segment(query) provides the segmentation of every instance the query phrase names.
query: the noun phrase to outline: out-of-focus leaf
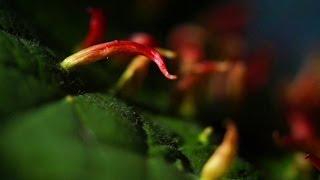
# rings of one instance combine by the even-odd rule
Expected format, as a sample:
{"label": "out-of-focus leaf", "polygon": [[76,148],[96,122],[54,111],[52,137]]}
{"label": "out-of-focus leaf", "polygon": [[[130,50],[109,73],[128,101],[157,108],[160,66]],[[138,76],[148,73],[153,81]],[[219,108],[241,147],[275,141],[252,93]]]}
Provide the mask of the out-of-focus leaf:
{"label": "out-of-focus leaf", "polygon": [[[151,146],[151,155],[156,155],[160,152],[162,153],[166,153],[169,158],[176,158],[173,160],[180,160],[187,170],[189,170],[197,174],[199,174],[203,165],[207,160],[210,156],[214,148],[212,143],[204,145],[198,141],[198,137],[202,130],[199,126],[191,122],[182,121],[182,120],[174,118],[162,116],[149,116],[149,119],[153,121],[152,126],[146,124],[145,129],[146,127],[149,139],[149,143]],[[164,139],[160,132],[171,136]],[[165,148],[168,151],[163,151]],[[162,151],[159,151],[160,148]]]}
{"label": "out-of-focus leaf", "polygon": [[[1,46],[0,51],[0,63],[2,66],[15,68],[24,73],[32,75],[40,78],[43,80],[50,80],[54,79],[53,72],[56,68],[57,59],[54,54],[50,50],[40,47],[37,43],[26,40],[25,39],[16,37],[3,31],[0,31],[0,42]],[[48,70],[44,68],[51,68],[51,71]]]}
{"label": "out-of-focus leaf", "polygon": [[19,38],[0,30],[0,77],[1,81],[0,98],[0,117],[37,105],[42,102],[46,102],[62,93],[58,88],[60,86],[59,83],[63,81],[62,74],[56,65],[56,58],[52,52],[47,49],[41,47],[36,43],[20,38]]}
{"label": "out-of-focus leaf", "polygon": [[260,174],[247,162],[243,160],[240,158],[236,158],[231,168],[227,174],[228,175],[225,175],[224,179],[228,180],[229,179],[249,180],[257,180],[260,178]]}
{"label": "out-of-focus leaf", "polygon": [[[201,143],[198,138],[203,129],[193,122],[183,121],[180,119],[164,116],[146,114],[147,119],[152,120],[152,124],[145,123],[145,127],[148,137],[149,151],[149,155],[155,157],[160,156],[164,156],[169,160],[178,162],[178,169],[182,164],[182,169],[188,171],[192,172],[196,175],[199,175],[203,166],[212,154],[216,146],[213,142],[216,142],[216,137],[209,137],[210,141],[206,144]],[[258,179],[259,175],[251,165],[245,161],[239,158],[237,158],[229,171],[223,179]]]}
{"label": "out-of-focus leaf", "polygon": [[270,177],[270,179],[279,179],[298,180],[303,179],[307,180],[316,179],[316,177],[312,177],[312,168],[311,164],[308,163],[307,160],[303,154],[290,154],[292,155],[287,155],[280,157],[271,157],[267,159],[263,158],[262,171],[264,177]]}
{"label": "out-of-focus leaf", "polygon": [[96,94],[88,94],[76,97],[68,97],[64,100],[59,101],[22,115],[10,119],[10,123],[2,129],[0,145],[1,157],[2,162],[5,162],[4,168],[7,173],[7,176],[14,175],[21,179],[69,179],[142,179],[147,177],[147,179],[160,179],[164,176],[170,179],[187,179],[192,177],[176,170],[176,168],[167,164],[161,157],[155,158],[148,158],[147,152],[148,148],[146,142],[147,135],[143,128],[143,118],[130,108],[113,98]]}
{"label": "out-of-focus leaf", "polygon": [[56,89],[47,85],[46,83],[40,81],[32,76],[26,75],[16,70],[17,69],[7,68],[0,66],[0,81],[2,85],[0,92],[0,117],[3,117],[14,112],[26,109],[39,104],[44,101],[47,101],[53,98],[54,94],[56,94]]}
{"label": "out-of-focus leaf", "polygon": [[195,176],[188,174],[181,174],[180,172],[176,171],[174,167],[171,166],[173,165],[169,165],[161,159],[159,158],[150,158],[148,161],[149,169],[146,179],[150,180],[154,180],[173,179],[171,180],[180,179],[197,179],[196,176]]}

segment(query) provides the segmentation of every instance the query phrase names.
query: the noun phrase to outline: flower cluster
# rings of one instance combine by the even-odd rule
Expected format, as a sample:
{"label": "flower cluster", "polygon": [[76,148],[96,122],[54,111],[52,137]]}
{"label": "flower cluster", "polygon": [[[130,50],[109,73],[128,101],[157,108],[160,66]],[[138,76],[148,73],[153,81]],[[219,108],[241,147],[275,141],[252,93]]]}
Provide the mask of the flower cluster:
{"label": "flower cluster", "polygon": [[[141,32],[132,34],[127,40],[117,40],[101,43],[104,39],[106,19],[101,9],[90,9],[91,18],[89,32],[81,46],[82,50],[64,59],[60,64],[63,69],[69,70],[81,65],[92,63],[96,61],[106,59],[111,55],[122,54],[131,54],[136,55],[122,75],[116,85],[116,89],[119,91],[132,87],[139,89],[147,75],[151,60],[155,63],[166,78],[175,81],[172,96],[172,105],[179,111],[180,115],[192,117],[197,113],[197,108],[205,101],[225,100],[239,105],[250,95],[263,89],[268,84],[273,60],[273,52],[269,45],[263,46],[250,51],[244,30],[248,20],[248,12],[233,3],[206,15],[203,24],[184,24],[172,29],[168,39],[168,45],[172,50],[161,48],[155,37],[147,33]],[[310,63],[287,88],[284,99],[286,112],[286,117],[290,131],[290,136],[282,137],[277,133],[273,134],[275,140],[280,146],[289,147],[307,153],[307,157],[319,170],[320,164],[320,141],[316,127],[317,110],[320,106],[320,82],[318,70],[319,64]],[[206,179],[221,177],[235,157],[238,140],[238,133],[234,123],[228,123],[227,132],[224,140],[204,167],[202,176]],[[171,59],[176,68],[177,76],[169,73],[164,58]],[[215,47],[216,52],[209,52],[210,47]]]}

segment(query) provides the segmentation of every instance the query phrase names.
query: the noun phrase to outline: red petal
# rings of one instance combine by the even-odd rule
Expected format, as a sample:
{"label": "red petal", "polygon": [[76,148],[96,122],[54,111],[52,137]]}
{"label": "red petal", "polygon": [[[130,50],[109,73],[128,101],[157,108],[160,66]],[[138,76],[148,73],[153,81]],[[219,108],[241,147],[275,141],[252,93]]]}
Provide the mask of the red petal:
{"label": "red petal", "polygon": [[130,54],[141,55],[145,56],[155,62],[159,68],[162,73],[169,79],[174,79],[178,78],[174,75],[171,75],[168,71],[163,58],[158,51],[153,48],[148,47],[138,43],[130,41],[120,41],[116,40],[109,42],[100,44],[89,47],[78,52],[66,58],[61,64],[62,67],[67,70],[79,65],[89,64],[99,60],[104,59],[112,55],[119,54]]}
{"label": "red petal", "polygon": [[86,48],[93,45],[103,42],[105,34],[106,28],[106,18],[102,9],[98,8],[89,8],[88,11],[90,13],[91,17],[89,27],[89,31],[86,38],[83,43],[82,46],[82,48]]}
{"label": "red petal", "polygon": [[314,125],[311,120],[306,114],[301,112],[295,111],[296,112],[291,112],[288,116],[288,123],[290,127],[291,133],[292,138],[296,141],[306,141],[310,139],[312,139],[316,137],[315,128],[314,130]]}

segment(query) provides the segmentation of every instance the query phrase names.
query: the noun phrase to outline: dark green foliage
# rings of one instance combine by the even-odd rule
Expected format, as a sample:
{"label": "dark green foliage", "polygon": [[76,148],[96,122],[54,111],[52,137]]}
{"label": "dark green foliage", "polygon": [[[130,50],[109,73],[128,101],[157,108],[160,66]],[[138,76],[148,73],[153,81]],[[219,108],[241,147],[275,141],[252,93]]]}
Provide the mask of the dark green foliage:
{"label": "dark green foliage", "polygon": [[33,33],[31,29],[13,10],[14,9],[8,1],[1,0],[0,3],[0,78],[1,82],[0,101],[0,118],[16,112],[39,105],[40,103],[48,101],[60,95],[62,90],[58,89],[59,83],[62,82],[62,77],[56,64],[57,63],[57,59],[53,53],[49,50],[40,46],[34,39]]}
{"label": "dark green foliage", "polygon": [[292,153],[292,154],[281,156],[283,157],[274,157],[267,159],[263,158],[263,161],[261,173],[263,173],[263,176],[268,177],[272,179],[281,179],[298,180],[302,179],[307,180],[317,179],[315,176],[314,178],[311,172],[313,171],[313,170],[311,166],[305,166],[304,168],[302,163],[301,165],[301,158],[302,160],[306,157],[305,156],[304,154],[296,153]]}
{"label": "dark green foliage", "polygon": [[39,105],[42,102],[47,101],[53,97],[56,93],[56,88],[51,87],[35,78],[31,76],[26,75],[12,68],[6,68],[0,66],[0,80],[2,84],[0,95],[0,101],[1,99],[0,108],[0,118],[18,111],[24,110],[31,107]]}
{"label": "dark green foliage", "polygon": [[[174,149],[179,156],[180,153],[180,159],[185,166],[186,164],[188,169],[199,175],[201,169],[203,165],[213,152],[213,146],[211,142],[205,145],[199,142],[198,137],[202,130],[202,129],[193,123],[174,118],[167,117],[161,116],[151,116],[150,119],[154,120],[154,124],[158,124],[160,126],[153,129],[158,131],[152,132],[157,135],[151,136],[151,140],[159,142],[151,142],[151,144],[158,145],[154,147],[160,146],[164,146],[168,149]],[[171,132],[172,136],[171,137],[171,142],[165,142],[161,139],[164,136],[158,133],[165,130]],[[182,157],[187,157],[185,159]]]}
{"label": "dark green foliage", "polygon": [[47,101],[59,95],[62,91],[58,89],[59,83],[63,80],[59,70],[56,64],[56,58],[51,52],[41,47],[37,44],[24,39],[15,37],[12,35],[0,30],[0,73],[1,85],[0,98],[1,102],[0,107],[0,117],[7,115],[14,112],[19,111],[34,105],[38,105],[39,103]]}
{"label": "dark green foliage", "polygon": [[260,176],[258,172],[247,162],[239,158],[237,158],[233,164],[230,170],[224,179],[231,179],[248,180],[258,180]]}
{"label": "dark green foliage", "polygon": [[[17,178],[40,179],[50,177],[54,179],[94,178],[95,179],[106,177],[113,179],[117,177],[123,179],[140,179],[146,176],[154,177],[160,174],[165,174],[172,179],[186,179],[174,167],[170,168],[161,158],[148,158],[147,152],[146,135],[142,128],[142,118],[133,110],[117,100],[111,97],[94,94],[90,94],[77,97],[67,97],[66,99],[53,103],[19,116],[10,119],[10,124],[3,128],[1,135],[1,158],[6,163],[6,171],[16,174]],[[164,141],[168,141],[166,135],[162,133]]]}

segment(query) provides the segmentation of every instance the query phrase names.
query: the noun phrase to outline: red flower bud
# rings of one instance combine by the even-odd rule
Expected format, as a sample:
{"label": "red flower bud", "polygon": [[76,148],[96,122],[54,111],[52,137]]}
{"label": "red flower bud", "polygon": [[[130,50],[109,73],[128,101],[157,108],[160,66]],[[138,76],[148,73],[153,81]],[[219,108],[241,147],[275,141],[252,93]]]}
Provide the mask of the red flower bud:
{"label": "red flower bud", "polygon": [[162,73],[169,79],[174,79],[178,78],[174,75],[171,75],[168,71],[163,58],[158,51],[154,49],[135,42],[129,41],[120,41],[117,40],[109,42],[100,44],[89,47],[78,52],[68,57],[60,64],[63,69],[68,70],[80,65],[89,64],[99,60],[104,59],[112,55],[119,54],[130,54],[141,55],[145,56],[155,62],[159,68]]}
{"label": "red flower bud", "polygon": [[104,40],[106,28],[106,18],[102,9],[98,8],[89,8],[88,11],[90,13],[91,17],[89,27],[89,31],[87,35],[87,36],[82,44],[82,48],[86,48],[93,45],[103,42]]}

